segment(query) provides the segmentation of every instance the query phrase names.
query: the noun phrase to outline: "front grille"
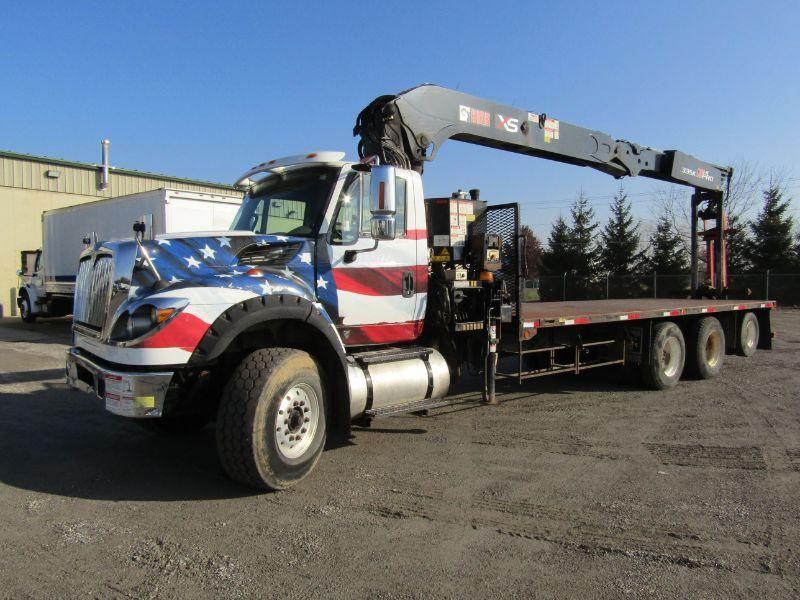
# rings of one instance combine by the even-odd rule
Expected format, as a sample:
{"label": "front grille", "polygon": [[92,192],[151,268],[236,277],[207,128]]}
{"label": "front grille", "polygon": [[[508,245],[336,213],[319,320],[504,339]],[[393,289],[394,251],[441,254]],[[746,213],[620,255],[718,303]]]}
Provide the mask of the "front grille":
{"label": "front grille", "polygon": [[105,254],[95,257],[88,257],[81,261],[76,281],[73,315],[74,322],[79,323],[100,331],[104,324],[111,297],[114,269],[114,258]]}

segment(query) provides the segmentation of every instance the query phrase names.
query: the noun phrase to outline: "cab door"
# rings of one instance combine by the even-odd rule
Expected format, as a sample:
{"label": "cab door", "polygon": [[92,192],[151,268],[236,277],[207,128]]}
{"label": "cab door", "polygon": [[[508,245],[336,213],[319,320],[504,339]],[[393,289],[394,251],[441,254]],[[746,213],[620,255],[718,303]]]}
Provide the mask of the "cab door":
{"label": "cab door", "polygon": [[[328,299],[326,307],[334,317],[341,337],[346,346],[411,342],[422,332],[427,286],[427,253],[425,216],[415,200],[422,195],[421,180],[417,173],[398,169],[396,179],[396,239],[380,241],[376,247],[370,232],[369,173],[351,171],[347,176],[338,197],[327,241],[330,260],[329,280],[322,276],[317,281],[318,298]],[[335,295],[320,290],[320,285],[334,285]]]}

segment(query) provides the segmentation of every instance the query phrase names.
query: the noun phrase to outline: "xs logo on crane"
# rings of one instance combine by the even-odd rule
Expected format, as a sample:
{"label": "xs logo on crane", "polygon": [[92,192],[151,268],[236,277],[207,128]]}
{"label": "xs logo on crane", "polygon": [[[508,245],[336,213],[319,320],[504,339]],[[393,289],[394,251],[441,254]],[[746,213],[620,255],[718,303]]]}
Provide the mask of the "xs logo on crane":
{"label": "xs logo on crane", "polygon": [[497,117],[497,122],[496,127],[499,129],[504,129],[509,132],[514,133],[519,132],[519,120],[515,118],[509,117],[505,117],[499,113],[495,116]]}

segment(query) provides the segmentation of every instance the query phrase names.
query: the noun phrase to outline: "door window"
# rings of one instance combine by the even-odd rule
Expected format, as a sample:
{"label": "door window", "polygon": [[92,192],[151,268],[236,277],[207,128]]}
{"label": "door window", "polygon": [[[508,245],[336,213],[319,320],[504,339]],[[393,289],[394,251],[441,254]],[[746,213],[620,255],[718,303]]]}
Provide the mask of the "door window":
{"label": "door window", "polygon": [[395,183],[396,211],[396,236],[399,237],[405,236],[406,230],[407,180],[396,176]]}
{"label": "door window", "polygon": [[344,245],[356,242],[359,237],[359,228],[364,200],[363,191],[364,187],[363,176],[359,174],[351,174],[343,187],[338,203],[331,239],[331,243]]}

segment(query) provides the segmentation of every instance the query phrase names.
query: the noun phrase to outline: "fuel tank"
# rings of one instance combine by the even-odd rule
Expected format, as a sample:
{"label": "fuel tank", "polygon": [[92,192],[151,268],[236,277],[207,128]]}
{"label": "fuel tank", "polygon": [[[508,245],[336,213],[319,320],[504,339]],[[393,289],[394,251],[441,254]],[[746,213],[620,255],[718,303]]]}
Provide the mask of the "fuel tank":
{"label": "fuel tank", "polygon": [[394,349],[354,354],[348,366],[351,418],[357,418],[363,415],[366,410],[398,406],[423,400],[442,398],[447,394],[450,383],[450,375],[448,366],[444,358],[437,350],[430,348],[419,349]]}

